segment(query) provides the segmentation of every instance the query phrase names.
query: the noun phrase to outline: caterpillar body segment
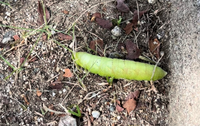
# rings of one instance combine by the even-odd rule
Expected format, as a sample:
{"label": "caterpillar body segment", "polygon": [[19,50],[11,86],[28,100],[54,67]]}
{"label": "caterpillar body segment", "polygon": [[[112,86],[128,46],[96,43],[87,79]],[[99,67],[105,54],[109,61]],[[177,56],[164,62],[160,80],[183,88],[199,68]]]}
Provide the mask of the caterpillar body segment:
{"label": "caterpillar body segment", "polygon": [[[146,80],[150,81],[154,70],[155,65],[150,65],[150,64],[132,61],[129,60],[115,59],[97,56],[84,52],[76,52],[75,54],[74,52],[75,61],[78,65],[86,69],[90,72],[96,74],[107,77],[112,77],[116,79],[120,79],[137,80]],[[153,81],[161,79],[168,73],[159,67],[156,67],[156,69],[154,75],[152,79]]]}

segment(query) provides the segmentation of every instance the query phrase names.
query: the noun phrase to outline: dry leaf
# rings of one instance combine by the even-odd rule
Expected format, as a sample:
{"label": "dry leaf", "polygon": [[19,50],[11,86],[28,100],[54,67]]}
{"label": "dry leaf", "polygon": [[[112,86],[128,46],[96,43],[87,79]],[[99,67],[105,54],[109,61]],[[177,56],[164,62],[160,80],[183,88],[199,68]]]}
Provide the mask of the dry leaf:
{"label": "dry leaf", "polygon": [[129,94],[126,99],[126,100],[130,99],[134,99],[137,100],[140,94],[140,91],[138,89],[137,91],[131,92]]}
{"label": "dry leaf", "polygon": [[58,35],[60,40],[72,40],[74,38],[72,36],[63,34],[64,33],[59,33]]}
{"label": "dry leaf", "polygon": [[96,18],[96,23],[100,25],[102,28],[111,29],[112,25],[113,27],[112,22],[109,21],[101,18]]}
{"label": "dry leaf", "polygon": [[136,108],[136,103],[137,103],[135,99],[129,99],[124,103],[123,107],[127,110],[128,114],[130,114],[130,112]]}
{"label": "dry leaf", "polygon": [[117,103],[116,108],[116,110],[119,112],[121,112],[125,109],[121,107],[121,102],[118,100],[116,100],[116,105]]}
{"label": "dry leaf", "polygon": [[128,23],[124,29],[126,34],[132,33],[130,32],[133,30],[132,26],[133,28],[133,23]]}
{"label": "dry leaf", "polygon": [[[44,15],[43,6],[40,2],[39,0],[38,2],[38,14],[39,12],[38,18],[39,18],[38,20],[38,24],[41,25],[45,23],[44,20]],[[45,10],[46,18],[45,16],[47,23],[50,18],[50,13],[46,7],[45,6]]]}
{"label": "dry leaf", "polygon": [[101,13],[97,12],[93,14],[91,20],[91,21],[95,21],[96,18],[101,18]]}
{"label": "dry leaf", "polygon": [[138,46],[130,40],[126,40],[125,42],[127,53],[128,51],[128,55],[126,55],[126,59],[130,59],[131,60],[139,58],[140,54],[140,50],[136,47]]}
{"label": "dry leaf", "polygon": [[69,14],[69,11],[65,10],[62,12],[65,14]]}
{"label": "dry leaf", "polygon": [[69,70],[71,69],[66,68],[68,69],[65,69],[65,74],[62,76],[67,77],[69,77],[67,78],[73,77],[73,73]]}
{"label": "dry leaf", "polygon": [[41,91],[37,89],[36,94],[38,97],[42,95],[42,92]]}
{"label": "dry leaf", "polygon": [[103,55],[102,51],[103,53],[103,44],[104,44],[102,40],[95,40],[90,42],[90,48],[94,51],[98,51],[96,52],[100,55]]}
{"label": "dry leaf", "polygon": [[161,58],[160,57],[160,43],[157,38],[154,39],[150,38],[149,41],[149,48],[151,53],[156,56],[157,59]]}
{"label": "dry leaf", "polygon": [[15,41],[19,40],[20,39],[18,35],[14,35],[13,37]]}
{"label": "dry leaf", "polygon": [[129,12],[130,10],[128,6],[124,3],[124,0],[117,0],[117,6],[116,7],[119,11],[124,12]]}
{"label": "dry leaf", "polygon": [[61,81],[57,80],[58,81],[53,82],[50,84],[48,85],[52,88],[50,89],[62,89],[63,87],[63,83],[62,85]]}
{"label": "dry leaf", "polygon": [[131,111],[135,109],[137,105],[137,101],[136,100],[138,99],[140,92],[139,90],[132,92],[127,96],[126,100],[128,100],[124,103],[123,107],[126,108],[127,111],[129,115]]}

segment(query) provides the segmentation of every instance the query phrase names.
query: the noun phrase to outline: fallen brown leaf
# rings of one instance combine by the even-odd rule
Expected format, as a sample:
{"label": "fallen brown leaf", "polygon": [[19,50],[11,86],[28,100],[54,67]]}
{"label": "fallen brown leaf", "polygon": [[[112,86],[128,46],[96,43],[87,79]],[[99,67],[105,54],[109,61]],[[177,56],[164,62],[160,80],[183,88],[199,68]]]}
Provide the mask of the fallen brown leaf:
{"label": "fallen brown leaf", "polygon": [[58,89],[58,90],[63,88],[63,83],[62,85],[61,81],[58,80],[49,84],[49,87],[51,87],[51,89]]}
{"label": "fallen brown leaf", "polygon": [[117,0],[117,6],[116,7],[119,11],[124,12],[129,12],[130,10],[128,6],[124,3],[124,0]]}
{"label": "fallen brown leaf", "polygon": [[96,18],[101,18],[101,13],[97,12],[93,14],[91,20],[91,21],[95,21]]}
{"label": "fallen brown leaf", "polygon": [[101,18],[96,18],[96,23],[102,27],[102,28],[111,29],[112,25],[113,27],[112,22],[109,21]]}
{"label": "fallen brown leaf", "polygon": [[133,99],[137,100],[140,94],[140,91],[138,89],[137,91],[131,92],[129,93],[126,99],[126,100],[131,99]]}
{"label": "fallen brown leaf", "polygon": [[121,112],[125,109],[121,107],[121,102],[118,100],[116,100],[116,110],[119,112]]}
{"label": "fallen brown leaf", "polygon": [[94,51],[98,51],[96,52],[100,55],[102,55],[103,49],[103,43],[104,45],[103,41],[98,39],[98,40],[91,41],[90,44],[90,48]]}
{"label": "fallen brown leaf", "polygon": [[[38,1],[38,14],[39,12],[38,19],[38,24],[41,25],[45,23],[44,20],[44,15],[43,6],[40,2],[39,0]],[[50,17],[50,13],[46,7],[45,6],[45,10],[46,18],[45,16],[47,23],[49,21]]]}
{"label": "fallen brown leaf", "polygon": [[42,92],[41,91],[37,89],[36,94],[38,97],[42,95]]}
{"label": "fallen brown leaf", "polygon": [[69,14],[69,11],[65,10],[62,12],[65,14]]}
{"label": "fallen brown leaf", "polygon": [[124,104],[123,106],[127,111],[129,115],[130,113],[130,112],[136,108],[136,102],[137,104],[136,100],[132,99],[128,99]]}
{"label": "fallen brown leaf", "polygon": [[126,34],[130,34],[133,29],[132,26],[133,28],[133,23],[128,23],[124,29]]}
{"label": "fallen brown leaf", "polygon": [[63,34],[64,33],[59,33],[58,35],[60,40],[72,40],[74,38],[72,36]]}
{"label": "fallen brown leaf", "polygon": [[13,37],[15,41],[19,40],[20,39],[18,35],[14,35]]}
{"label": "fallen brown leaf", "polygon": [[126,55],[126,59],[130,59],[131,60],[139,58],[140,54],[140,50],[136,47],[138,46],[130,40],[126,40],[125,42],[127,53],[128,51],[128,55]]}
{"label": "fallen brown leaf", "polygon": [[160,57],[160,43],[157,38],[154,39],[150,38],[149,41],[149,48],[151,53],[156,56],[157,59],[161,58]]}
{"label": "fallen brown leaf", "polygon": [[65,75],[64,73],[63,77],[69,77],[67,78],[73,77],[73,73],[69,70],[71,69],[66,68],[68,69],[65,69]]}
{"label": "fallen brown leaf", "polygon": [[137,105],[137,101],[136,100],[138,99],[140,92],[139,90],[132,92],[127,96],[126,101],[123,106],[127,111],[129,115],[131,111],[135,110],[135,109]]}

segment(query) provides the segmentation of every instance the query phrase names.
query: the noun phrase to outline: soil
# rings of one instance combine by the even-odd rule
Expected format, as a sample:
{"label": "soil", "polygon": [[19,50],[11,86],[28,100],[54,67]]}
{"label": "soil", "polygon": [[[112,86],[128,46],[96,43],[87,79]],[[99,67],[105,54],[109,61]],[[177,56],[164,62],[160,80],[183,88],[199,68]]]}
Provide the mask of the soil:
{"label": "soil", "polygon": [[[72,27],[75,22],[76,51],[82,51],[95,54],[89,47],[91,41],[99,39],[102,39],[104,43],[105,55],[109,56],[110,54],[121,53],[117,48],[119,43],[123,43],[128,39],[137,44],[143,55],[154,61],[159,61],[150,51],[148,45],[149,37],[158,38],[160,44],[160,51],[165,52],[158,65],[169,73],[166,77],[153,83],[157,91],[153,90],[150,82],[119,79],[113,81],[111,87],[107,82],[106,78],[90,73],[81,68],[76,66],[71,58],[72,54],[68,50],[57,44],[54,40],[56,40],[67,47],[71,47],[73,40],[60,40],[57,34],[51,35],[48,40],[42,39],[38,39],[42,32],[31,32],[30,36],[23,38],[29,31],[24,28],[38,29],[41,28],[38,24],[38,0],[6,0],[10,3],[10,7],[0,3],[0,24],[6,25],[12,27],[6,27],[0,26],[0,41],[1,43],[6,34],[15,34],[20,36],[20,40],[16,41],[10,41],[5,44],[0,44],[1,49],[0,54],[7,61],[0,59],[0,113],[1,117],[0,122],[1,125],[58,125],[60,118],[66,115],[66,108],[75,111],[78,104],[82,115],[81,117],[73,116],[76,120],[78,125],[104,125],[108,125],[112,126],[117,125],[159,125],[163,126],[168,125],[199,125],[198,119],[200,114],[194,112],[199,110],[198,104],[200,101],[197,94],[200,90],[198,85],[200,53],[199,32],[199,5],[198,1],[191,2],[169,1],[165,1],[159,0],[152,4],[147,1],[142,0],[132,1],[124,1],[130,8],[130,13],[122,13],[117,10],[115,1],[97,0],[74,1],[52,0],[46,1],[45,4],[50,11],[51,17],[48,22],[48,26],[73,36],[73,31]],[[101,27],[96,23],[91,21],[92,14],[96,12],[102,13],[104,19],[111,20],[122,16],[122,22],[120,26],[122,29],[122,35],[116,38],[113,37],[110,30]],[[129,113],[125,109],[120,112],[116,110],[117,99],[124,104],[128,95],[136,90],[140,90],[140,94],[137,100],[137,108]],[[141,24],[138,26],[138,30],[133,30],[128,36],[123,29],[126,25],[127,21],[131,22],[135,10],[143,11],[148,10],[140,19]],[[28,58],[20,71],[15,71],[9,66],[8,62],[18,69],[28,55]],[[73,77],[63,77],[66,68],[73,72]],[[92,117],[92,111],[100,112],[100,116],[97,118]],[[46,107],[54,112],[47,111]]]}

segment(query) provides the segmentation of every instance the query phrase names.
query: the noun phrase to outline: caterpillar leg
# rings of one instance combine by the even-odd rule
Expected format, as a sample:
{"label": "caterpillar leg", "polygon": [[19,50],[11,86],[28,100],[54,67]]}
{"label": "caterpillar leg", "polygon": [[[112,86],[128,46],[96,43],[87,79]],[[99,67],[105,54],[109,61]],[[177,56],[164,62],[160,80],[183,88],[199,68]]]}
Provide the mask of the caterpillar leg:
{"label": "caterpillar leg", "polygon": [[107,81],[110,85],[112,85],[114,78],[115,77],[106,77]]}

